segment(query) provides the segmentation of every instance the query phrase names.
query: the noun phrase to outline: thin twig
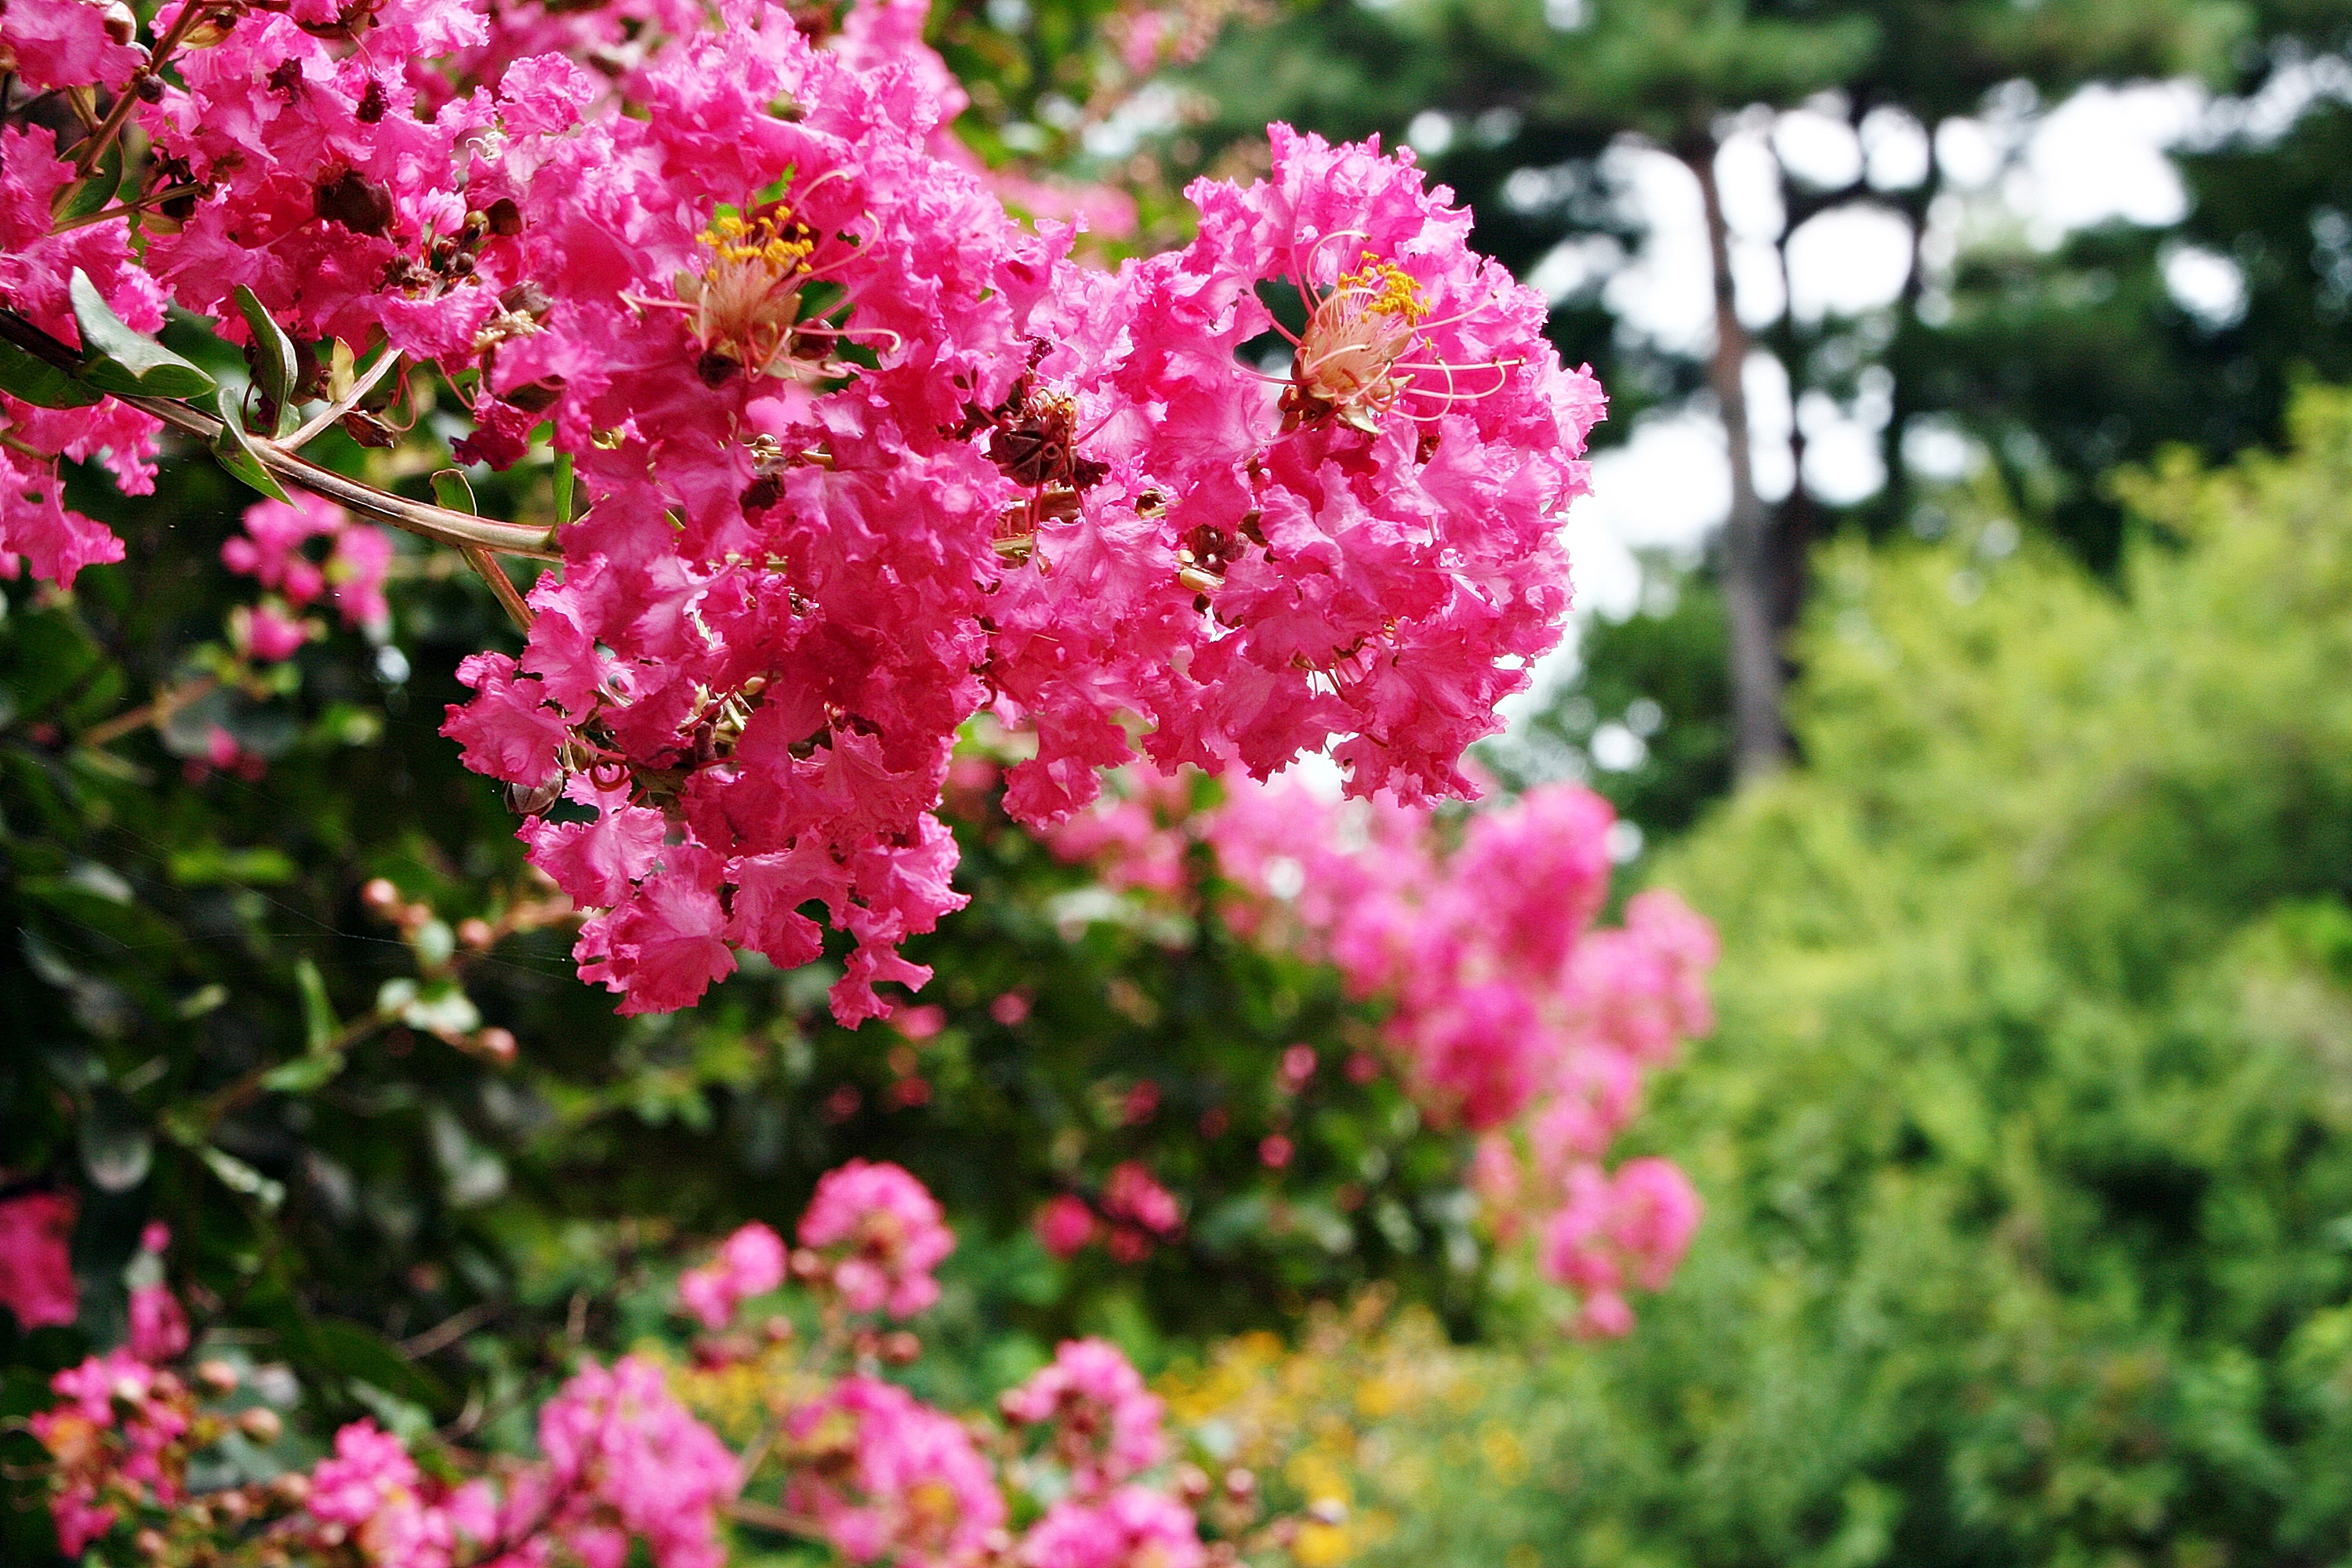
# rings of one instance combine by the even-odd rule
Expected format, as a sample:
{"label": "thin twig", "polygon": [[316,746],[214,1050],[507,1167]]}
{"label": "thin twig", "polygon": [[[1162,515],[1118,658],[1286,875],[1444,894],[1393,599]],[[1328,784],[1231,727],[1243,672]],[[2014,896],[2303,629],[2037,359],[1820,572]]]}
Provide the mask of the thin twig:
{"label": "thin twig", "polygon": [[767,1504],[739,1499],[725,1504],[725,1510],[731,1519],[761,1528],[813,1540],[825,1539],[823,1526],[815,1519]]}
{"label": "thin twig", "polygon": [[[497,521],[395,496],[322,467],[257,435],[249,443],[268,470],[280,480],[328,499],[358,514],[458,549],[474,546],[502,554],[551,561],[562,559],[551,529]],[[81,355],[13,311],[0,310],[0,338],[68,374],[79,375]],[[142,395],[112,395],[122,404],[146,413],[209,446],[223,433],[222,420],[178,400]]]}
{"label": "thin twig", "polygon": [[401,1352],[411,1359],[421,1359],[440,1351],[493,1319],[505,1310],[505,1303],[485,1300],[461,1310],[436,1325],[398,1344]]}
{"label": "thin twig", "polygon": [[279,444],[290,450],[298,450],[352,411],[380,382],[400,357],[397,351],[387,342],[377,360],[355,383],[344,397],[333,401],[329,407],[282,439]]}
{"label": "thin twig", "polygon": [[118,95],[108,115],[75,152],[73,162],[79,174],[88,175],[103,155],[107,146],[121,130],[140,101],[136,89],[138,77],[159,77],[162,69],[191,30],[210,15],[211,7],[192,2],[184,5],[171,30],[158,42],[147,59]]}
{"label": "thin twig", "polygon": [[519,629],[528,634],[533,626],[534,615],[502,567],[488,551],[477,546],[464,546],[463,552],[465,558],[490,588]]}
{"label": "thin twig", "polygon": [[99,749],[151,723],[160,727],[177,710],[208,695],[218,684],[216,676],[204,675],[177,689],[158,694],[152,701],[91,726],[79,736],[81,744]]}

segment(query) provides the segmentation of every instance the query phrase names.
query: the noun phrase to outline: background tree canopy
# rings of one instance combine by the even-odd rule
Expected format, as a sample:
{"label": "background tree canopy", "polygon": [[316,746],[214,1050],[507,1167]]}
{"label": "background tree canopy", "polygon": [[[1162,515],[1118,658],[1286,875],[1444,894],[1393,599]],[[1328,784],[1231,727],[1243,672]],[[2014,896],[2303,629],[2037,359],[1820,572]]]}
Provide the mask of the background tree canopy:
{"label": "background tree canopy", "polygon": [[[1731,519],[1707,561],[1729,635],[1691,638],[1691,660],[1728,655],[1717,710],[1689,710],[1694,677],[1653,694],[1669,714],[1715,730],[1750,772],[1782,756],[1777,689],[1805,592],[1810,542],[1855,527],[1873,536],[1942,527],[1938,475],[1920,472],[1906,437],[1948,430],[1969,437],[2036,523],[2100,572],[2116,562],[2123,514],[2101,482],[2107,469],[2186,441],[2213,458],[2282,440],[2288,392],[2300,374],[2347,374],[2346,113],[2339,51],[2352,36],[2352,9],[2337,4],[1982,4],[1725,5],[1701,0],[1409,0],[1380,6],[1341,0],[1296,9],[1273,26],[1234,33],[1200,74],[1228,135],[1276,116],[1341,134],[1414,135],[1427,163],[1478,215],[1478,242],[1529,277],[1549,258],[1566,262],[1552,329],[1566,358],[1591,361],[1613,395],[1601,442],[1626,440],[1648,413],[1697,408],[1733,430]],[[2117,222],[2039,246],[1983,184],[1933,152],[1950,121],[2031,120],[2084,84],[2179,76],[2200,81],[2221,103],[2178,161],[2190,200],[2179,223],[2151,229]],[[1718,300],[1710,342],[1666,342],[1627,320],[1617,281],[1641,260],[1648,229],[1628,190],[1627,148],[1660,151],[1689,167],[1706,195]],[[1908,235],[1913,265],[1891,302],[1856,316],[1801,314],[1785,300],[1791,242],[1813,221],[1859,213],[1894,218]],[[1808,419],[1786,425],[1795,485],[1777,499],[1759,492],[1754,384],[1766,360],[1794,405],[1809,397],[1874,431],[1886,478],[1867,496],[1827,499],[1805,479]],[[2243,303],[2212,316],[2185,307],[2166,278],[2184,249],[2235,270]],[[1826,116],[1857,133],[1851,164],[1796,155],[1792,116]],[[1735,233],[1720,189],[1728,180],[1780,216]],[[1563,745],[1579,746],[1573,691],[1543,721]],[[1685,752],[1692,781],[1667,793],[1678,798],[1724,771]],[[1735,174],[1722,154],[1740,139],[1753,157]]]}

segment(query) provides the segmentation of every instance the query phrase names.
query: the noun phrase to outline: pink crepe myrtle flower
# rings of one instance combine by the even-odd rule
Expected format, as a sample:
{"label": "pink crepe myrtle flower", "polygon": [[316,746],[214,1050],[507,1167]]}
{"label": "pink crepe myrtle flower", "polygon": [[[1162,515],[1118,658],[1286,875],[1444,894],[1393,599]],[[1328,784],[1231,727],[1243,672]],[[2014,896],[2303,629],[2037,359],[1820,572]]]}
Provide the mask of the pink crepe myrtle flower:
{"label": "pink crepe myrtle flower", "polygon": [[[382,529],[352,520],[341,507],[304,492],[297,492],[294,505],[266,499],[247,508],[242,517],[243,534],[225,541],[221,553],[226,565],[278,592],[298,611],[326,596],[335,605],[349,626],[381,625],[388,612],[382,587],[391,557],[391,543]],[[305,548],[312,540],[328,540],[330,547],[320,560],[313,560]],[[257,637],[255,650],[265,658],[286,656],[261,653]],[[254,616],[277,614],[264,606]]]}
{"label": "pink crepe myrtle flower", "polygon": [[310,639],[311,626],[299,618],[283,614],[278,607],[266,600],[253,606],[240,606],[231,612],[231,640],[247,650],[253,658],[265,662],[278,662],[292,657]]}
{"label": "pink crepe myrtle flower", "polygon": [[34,1192],[0,1201],[0,1305],[8,1308],[23,1329],[72,1323],[79,1312],[78,1287],[72,1272],[69,1247],[78,1205],[68,1193]]}
{"label": "pink crepe myrtle flower", "polygon": [[915,1177],[896,1164],[855,1159],[823,1176],[798,1227],[799,1241],[824,1257],[825,1277],[850,1311],[883,1311],[902,1319],[924,1310],[936,1301],[940,1289],[931,1272],[953,1249],[955,1242],[937,1202]]}
{"label": "pink crepe myrtle flower", "polygon": [[1069,1468],[1072,1495],[1083,1499],[1096,1498],[1160,1462],[1166,1457],[1162,1401],[1148,1392],[1139,1374],[1116,1347],[1097,1338],[1062,1342],[1053,1362],[1000,1399],[1006,1417],[1024,1426],[1047,1427],[1047,1451]]}
{"label": "pink crepe myrtle flower", "polygon": [[1024,1535],[1017,1554],[1024,1568],[1200,1568],[1206,1556],[1193,1515],[1171,1497],[1139,1486],[1125,1486],[1096,1503],[1067,1498],[1056,1503]]}
{"label": "pink crepe myrtle flower", "polygon": [[186,1439],[196,1410],[187,1387],[173,1373],[150,1366],[127,1349],[119,1349],[55,1374],[49,1386],[62,1403],[30,1417],[29,1429],[48,1451],[54,1467],[49,1503],[62,1550],[73,1556],[113,1528],[124,1502],[173,1507],[185,1500]]}
{"label": "pink crepe myrtle flower", "polygon": [[1181,1209],[1176,1197],[1159,1183],[1140,1162],[1129,1161],[1113,1167],[1103,1194],[1103,1210],[1114,1219],[1130,1222],[1156,1236],[1167,1237],[1181,1226]]}
{"label": "pink crepe myrtle flower", "polygon": [[5,18],[0,20],[0,68],[18,74],[24,86],[34,90],[97,83],[120,90],[147,54],[135,41],[138,23],[128,6],[116,0],[12,0]]}
{"label": "pink crepe myrtle flower", "polygon": [[1385,1042],[1425,1115],[1479,1135],[1470,1174],[1498,1242],[1533,1236],[1544,1272],[1580,1294],[1580,1331],[1620,1333],[1632,1320],[1622,1291],[1662,1287],[1681,1258],[1697,1211],[1686,1182],[1664,1162],[1634,1160],[1612,1179],[1599,1163],[1638,1109],[1644,1075],[1670,1057],[1678,1041],[1714,1027],[1704,980],[1717,953],[1714,929],[1666,889],[1647,889],[1629,902],[1622,928],[1594,926],[1607,886],[1610,807],[1580,785],[1538,787],[1500,809],[1472,814],[1449,851],[1427,812],[1390,800],[1331,804],[1293,784],[1234,788],[1203,829],[1234,890],[1229,913],[1240,928],[1333,963],[1355,996],[1386,1005]]}
{"label": "pink crepe myrtle flower", "polygon": [[785,1424],[790,1460],[787,1505],[817,1520],[830,1542],[854,1563],[884,1560],[910,1568],[941,1568],[970,1562],[1005,1519],[1005,1504],[992,1468],[962,1425],[889,1384],[860,1374],[844,1379],[820,1399],[799,1408]]}
{"label": "pink crepe myrtle flower", "polygon": [[[828,925],[852,943],[831,1004],[843,1024],[885,1016],[929,974],[901,950],[963,903],[940,808],[961,727],[984,710],[1036,744],[1007,777],[1003,808],[1032,826],[1057,823],[1097,795],[1098,771],[1144,753],[1161,768],[1265,775],[1302,753],[1328,751],[1353,793],[1414,803],[1476,790],[1459,759],[1559,635],[1569,590],[1556,520],[1589,482],[1581,451],[1603,399],[1544,339],[1545,301],[1466,247],[1471,219],[1402,153],[1274,129],[1265,180],[1195,183],[1196,240],[1110,274],[1074,262],[1067,222],[1019,223],[1066,195],[992,175],[952,134],[966,95],[924,37],[919,0],[854,5],[824,48],[782,6],[724,0],[715,18],[676,0],[517,17],[440,0],[381,0],[361,49],[341,20],[260,8],[142,80],[136,126],[185,195],[138,237],[120,218],[52,232],[55,197],[78,174],[41,129],[0,133],[0,300],[71,341],[67,282],[79,268],[134,330],[154,331],[170,302],[246,339],[240,288],[300,342],[434,365],[473,416],[459,458],[511,467],[542,438],[574,463],[583,510],[559,535],[562,568],[538,579],[522,655],[468,658],[446,728],[467,765],[535,801],[588,805],[595,822],[525,822],[533,858],[586,911],[573,956],[631,1014],[688,1006],[753,951],[782,968],[815,961]],[[127,489],[152,485],[155,421],[117,404],[60,413],[0,401],[0,567],[67,582],[122,543],[62,505],[59,461],[104,461]],[[308,500],[258,504],[225,555],[299,611],[329,595],[349,625],[381,626],[387,537]],[[138,58],[115,14],[79,0],[21,0],[5,24],[19,72],[116,85]],[[1178,886],[1181,846],[1150,797],[1074,830],[1139,889]],[[1276,327],[1260,286],[1294,290],[1306,318],[1278,374],[1241,364],[1237,350]],[[1132,58],[1175,58],[1204,39],[1139,13],[1122,35]],[[1475,1121],[1510,1096],[1472,1053],[1444,1084]],[[248,618],[242,643],[262,658],[291,652],[293,616]],[[1080,193],[1070,218],[1124,226],[1125,206]]]}
{"label": "pink crepe myrtle flower", "polygon": [[306,1507],[317,1520],[355,1527],[365,1526],[395,1502],[412,1497],[420,1481],[420,1471],[398,1437],[379,1428],[373,1418],[364,1418],[338,1429],[332,1454],[313,1468]]}
{"label": "pink crepe myrtle flower", "polygon": [[129,1294],[130,1350],[142,1360],[154,1364],[172,1361],[186,1353],[190,1343],[190,1327],[183,1306],[167,1286],[157,1284],[134,1288]]}
{"label": "pink crepe myrtle flower", "polygon": [[1576,1290],[1583,1300],[1578,1326],[1584,1331],[1609,1336],[1623,1334],[1633,1321],[1622,1292],[1632,1284],[1654,1290],[1664,1288],[1686,1251],[1701,1215],[1701,1201],[1681,1172],[1667,1161],[1646,1157],[1627,1162],[1612,1176],[1590,1165],[1570,1173],[1565,1203],[1545,1226],[1538,1257],[1548,1277]]}
{"label": "pink crepe myrtle flower", "polygon": [[619,1564],[632,1537],[644,1542],[656,1568],[719,1568],[725,1559],[717,1513],[740,1490],[740,1478],[735,1456],[670,1395],[657,1363],[630,1355],[608,1369],[589,1363],[540,1412],[538,1437],[549,1468],[545,1486],[561,1503],[548,1528],[551,1534],[590,1564]]}
{"label": "pink crepe myrtle flower", "polygon": [[1034,1226],[1041,1243],[1055,1258],[1072,1258],[1097,1237],[1101,1226],[1093,1209],[1082,1199],[1071,1194],[1059,1194],[1047,1200],[1038,1211]]}
{"label": "pink crepe myrtle flower", "polygon": [[715,1332],[731,1322],[741,1301],[776,1289],[786,1278],[787,1252],[783,1240],[771,1226],[756,1222],[743,1226],[728,1237],[709,1263],[687,1271],[679,1279],[678,1295],[681,1309]]}

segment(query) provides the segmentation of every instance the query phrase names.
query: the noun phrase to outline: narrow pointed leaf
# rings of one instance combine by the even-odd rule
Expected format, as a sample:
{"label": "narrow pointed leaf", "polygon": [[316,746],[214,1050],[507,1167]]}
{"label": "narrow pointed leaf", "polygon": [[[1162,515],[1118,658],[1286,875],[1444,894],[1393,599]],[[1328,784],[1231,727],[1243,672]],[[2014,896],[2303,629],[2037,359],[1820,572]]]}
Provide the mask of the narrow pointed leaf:
{"label": "narrow pointed leaf", "polygon": [[296,345],[247,287],[239,284],[235,290],[236,303],[252,335],[254,346],[253,366],[256,382],[276,407],[275,436],[285,437],[299,426],[295,393],[300,376]]}
{"label": "narrow pointed leaf", "polygon": [[216,402],[224,427],[212,445],[215,456],[226,469],[248,486],[273,499],[291,503],[290,496],[268,469],[243,426],[236,395],[229,389],[222,388]]}
{"label": "narrow pointed leaf", "polygon": [[212,377],[194,364],[130,328],[111,310],[84,271],[75,268],[69,285],[70,302],[86,353],[90,356],[82,378],[98,390],[127,395],[143,395],[184,399],[209,395],[216,384]]}
{"label": "narrow pointed leaf", "polygon": [[321,973],[314,963],[307,958],[298,961],[296,972],[305,1024],[306,1048],[312,1053],[320,1053],[329,1049],[341,1031],[341,1025],[335,1016]]}

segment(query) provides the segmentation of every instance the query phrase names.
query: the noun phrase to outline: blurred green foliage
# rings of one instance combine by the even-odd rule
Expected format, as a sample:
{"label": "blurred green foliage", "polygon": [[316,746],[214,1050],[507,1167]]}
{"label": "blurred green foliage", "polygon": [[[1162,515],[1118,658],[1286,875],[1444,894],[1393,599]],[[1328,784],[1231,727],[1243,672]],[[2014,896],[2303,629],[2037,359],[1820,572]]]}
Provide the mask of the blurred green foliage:
{"label": "blurred green foliage", "polygon": [[1364,1561],[1643,1565],[2327,1563],[2352,1556],[2352,393],[2310,390],[2296,404],[2294,452],[2208,471],[2180,454],[2116,484],[2138,522],[2114,585],[2011,530],[1825,554],[1794,706],[1810,764],[1721,808],[1658,866],[1724,932],[1719,1032],[1663,1084],[1642,1134],[1690,1169],[1710,1207],[1685,1270],[1623,1342],[1559,1351],[1519,1377],[1494,1367],[1472,1422],[1500,1424],[1531,1456],[1523,1479],[1499,1478],[1460,1443],[1423,1433],[1417,1448],[1447,1477],[1416,1532]]}

